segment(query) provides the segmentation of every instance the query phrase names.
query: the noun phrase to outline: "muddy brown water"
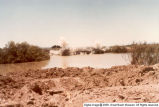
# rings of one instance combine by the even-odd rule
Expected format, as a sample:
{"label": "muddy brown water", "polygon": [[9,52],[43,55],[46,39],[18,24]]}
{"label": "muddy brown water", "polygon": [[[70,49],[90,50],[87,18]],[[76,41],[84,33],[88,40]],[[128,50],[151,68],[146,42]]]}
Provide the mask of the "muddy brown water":
{"label": "muddy brown water", "polygon": [[95,68],[109,68],[113,66],[122,65],[126,65],[130,64],[130,61],[129,54],[117,54],[107,53],[109,54],[92,55],[85,55],[67,56],[51,56],[50,60],[47,61],[35,62],[22,63],[16,64],[0,64],[0,74],[4,74],[8,72],[20,71],[32,69],[32,70],[37,69],[43,69],[47,68],[60,67],[64,68],[69,67],[85,67],[89,66]]}

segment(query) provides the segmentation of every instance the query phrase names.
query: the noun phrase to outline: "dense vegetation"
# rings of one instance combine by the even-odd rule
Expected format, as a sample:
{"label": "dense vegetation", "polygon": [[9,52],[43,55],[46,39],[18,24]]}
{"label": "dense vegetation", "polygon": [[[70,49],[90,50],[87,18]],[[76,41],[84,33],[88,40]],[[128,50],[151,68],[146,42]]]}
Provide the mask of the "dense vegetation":
{"label": "dense vegetation", "polygon": [[70,56],[71,54],[70,49],[62,49],[61,52],[61,56]]}
{"label": "dense vegetation", "polygon": [[152,65],[158,63],[159,63],[159,44],[155,44],[139,43],[133,43],[132,46],[132,52],[131,54],[132,62],[130,63],[135,64],[139,64],[148,65]]}
{"label": "dense vegetation", "polygon": [[118,53],[125,53],[129,52],[129,51],[126,46],[111,46],[113,47],[109,47],[111,48],[107,50],[107,52]]}
{"label": "dense vegetation", "polygon": [[6,46],[2,49],[0,49],[0,64],[13,63],[31,62],[36,61],[48,60],[50,58],[49,53],[49,51],[41,48],[37,46],[29,45],[28,43],[24,42],[20,43],[16,43],[12,41],[10,41],[10,43],[9,41],[7,45],[6,43]]}
{"label": "dense vegetation", "polygon": [[92,54],[90,53],[94,54],[98,54],[111,53],[130,53],[131,51],[131,47],[129,46],[112,46],[108,48],[104,46],[100,48],[88,47],[90,48],[81,48],[74,50],[73,49],[73,54],[76,55],[83,53],[84,54]]}
{"label": "dense vegetation", "polygon": [[94,48],[93,50],[93,54],[104,54],[105,53],[104,50],[98,48]]}
{"label": "dense vegetation", "polygon": [[88,49],[78,48],[74,50],[73,51],[73,55],[88,54],[90,54],[92,52]]}

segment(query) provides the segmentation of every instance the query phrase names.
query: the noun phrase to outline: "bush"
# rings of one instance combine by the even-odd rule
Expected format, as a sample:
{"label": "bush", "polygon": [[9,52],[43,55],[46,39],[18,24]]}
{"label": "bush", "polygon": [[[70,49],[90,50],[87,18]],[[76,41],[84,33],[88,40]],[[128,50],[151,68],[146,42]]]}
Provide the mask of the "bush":
{"label": "bush", "polygon": [[93,53],[96,54],[104,54],[104,51],[101,49],[95,48],[94,50],[93,48]]}
{"label": "bush", "polygon": [[116,53],[127,53],[128,51],[126,47],[122,46],[112,46],[110,49],[111,52]]}
{"label": "bush", "polygon": [[11,63],[15,63],[30,62],[37,61],[48,60],[50,58],[49,53],[49,52],[37,46],[29,45],[28,43],[24,42],[20,43],[16,43],[12,41],[11,42],[7,42],[9,43],[2,49],[0,49],[0,63],[2,64]]}
{"label": "bush", "polygon": [[86,49],[78,48],[79,49],[74,50],[73,54],[75,55],[84,54],[90,54],[91,52],[91,51]]}
{"label": "bush", "polygon": [[62,47],[58,45],[55,45],[51,47],[51,49],[56,50],[60,50]]}
{"label": "bush", "polygon": [[71,54],[70,49],[65,49],[61,50],[61,56],[70,56]]}
{"label": "bush", "polygon": [[131,56],[132,60],[131,63],[134,64],[139,64],[148,65],[152,65],[158,63],[159,63],[159,44],[155,44],[139,43],[133,43],[132,46],[132,51]]}

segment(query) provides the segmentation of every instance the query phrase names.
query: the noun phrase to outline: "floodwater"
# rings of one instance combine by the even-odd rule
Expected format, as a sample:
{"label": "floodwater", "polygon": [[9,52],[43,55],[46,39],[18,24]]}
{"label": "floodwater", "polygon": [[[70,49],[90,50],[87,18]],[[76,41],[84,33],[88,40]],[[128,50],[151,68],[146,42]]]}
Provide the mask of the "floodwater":
{"label": "floodwater", "polygon": [[56,67],[60,67],[64,68],[69,67],[87,67],[89,66],[95,68],[109,68],[113,66],[122,65],[126,65],[130,64],[130,61],[129,54],[118,54],[106,53],[108,54],[91,55],[84,55],[66,56],[56,56],[58,55],[51,56],[50,60],[47,61],[35,62],[22,63],[16,64],[0,64],[0,74],[8,72],[15,72],[13,71],[19,72],[25,70],[34,69],[32,70],[38,69],[42,69]]}
{"label": "floodwater", "polygon": [[8,72],[16,72],[14,71],[18,72],[30,70],[34,70],[43,68],[44,67],[48,64],[49,61],[42,61],[38,62],[31,62],[23,63],[9,64],[0,64],[0,74],[3,74],[4,75]]}
{"label": "floodwater", "polygon": [[86,67],[88,66],[96,68],[109,68],[113,66],[120,65],[125,65],[130,64],[130,60],[128,54],[116,54],[108,53],[106,54],[90,55],[83,55],[67,56],[51,56],[51,58],[47,65],[43,68],[59,67],[64,67],[62,68],[71,67]]}

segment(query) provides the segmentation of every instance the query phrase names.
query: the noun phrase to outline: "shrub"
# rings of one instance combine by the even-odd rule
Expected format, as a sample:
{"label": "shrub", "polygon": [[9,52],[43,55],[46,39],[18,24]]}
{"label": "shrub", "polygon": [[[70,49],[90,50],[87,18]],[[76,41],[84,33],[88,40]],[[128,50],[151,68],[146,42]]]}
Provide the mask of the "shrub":
{"label": "shrub", "polygon": [[31,45],[27,44],[29,43],[24,42],[20,43],[16,43],[12,41],[10,43],[9,41],[7,45],[6,43],[6,46],[2,49],[0,49],[0,63],[2,64],[11,63],[15,63],[30,62],[37,61],[48,60],[50,58],[49,53],[49,52],[37,46]]}
{"label": "shrub", "polygon": [[159,44],[155,44],[139,43],[133,43],[132,46],[132,51],[131,56],[132,60],[131,63],[134,64],[139,64],[148,65],[152,65],[158,63],[159,63]]}
{"label": "shrub", "polygon": [[58,45],[55,45],[51,47],[51,49],[56,50],[60,50],[62,47]]}
{"label": "shrub", "polygon": [[85,49],[79,48],[73,51],[74,56],[75,55],[84,54],[90,54],[91,52],[92,51]]}
{"label": "shrub", "polygon": [[70,56],[71,54],[70,49],[62,49],[61,52],[61,56]]}
{"label": "shrub", "polygon": [[96,54],[104,54],[104,51],[102,49],[96,48],[94,50],[93,48],[93,53]]}
{"label": "shrub", "polygon": [[110,49],[111,52],[116,53],[127,53],[128,51],[126,47],[122,46],[112,46]]}

